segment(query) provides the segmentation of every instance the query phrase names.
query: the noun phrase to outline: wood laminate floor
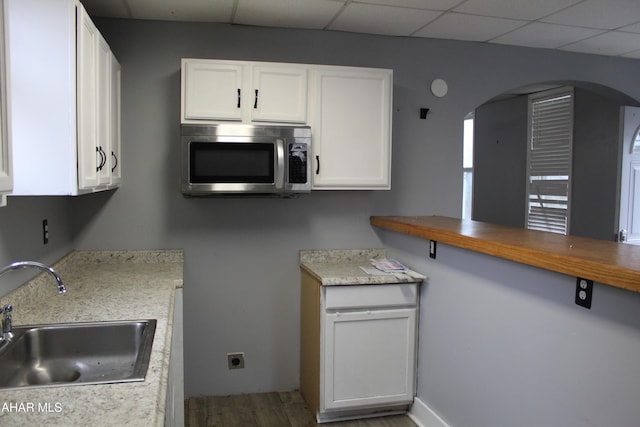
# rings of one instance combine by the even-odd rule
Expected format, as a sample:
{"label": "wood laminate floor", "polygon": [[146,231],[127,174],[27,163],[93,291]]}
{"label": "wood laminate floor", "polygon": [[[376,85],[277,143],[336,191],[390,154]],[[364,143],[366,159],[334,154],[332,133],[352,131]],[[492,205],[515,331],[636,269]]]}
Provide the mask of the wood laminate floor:
{"label": "wood laminate floor", "polygon": [[[298,391],[290,392],[277,392],[214,397],[193,397],[185,400],[185,427],[191,427],[250,427],[254,426],[267,427],[303,427],[317,425],[314,418]],[[416,427],[409,417],[402,415],[323,424],[328,427]]]}

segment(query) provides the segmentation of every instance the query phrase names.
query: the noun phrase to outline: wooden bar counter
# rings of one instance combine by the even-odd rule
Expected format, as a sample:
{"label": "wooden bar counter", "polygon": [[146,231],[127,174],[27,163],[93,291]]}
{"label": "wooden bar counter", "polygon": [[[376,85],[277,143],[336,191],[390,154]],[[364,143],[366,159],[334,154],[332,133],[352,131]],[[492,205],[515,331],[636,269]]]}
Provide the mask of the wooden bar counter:
{"label": "wooden bar counter", "polygon": [[374,226],[414,236],[548,270],[587,279],[636,292],[640,292],[640,246],[636,246],[619,243],[516,228],[473,221],[439,216],[371,216],[370,223]]}

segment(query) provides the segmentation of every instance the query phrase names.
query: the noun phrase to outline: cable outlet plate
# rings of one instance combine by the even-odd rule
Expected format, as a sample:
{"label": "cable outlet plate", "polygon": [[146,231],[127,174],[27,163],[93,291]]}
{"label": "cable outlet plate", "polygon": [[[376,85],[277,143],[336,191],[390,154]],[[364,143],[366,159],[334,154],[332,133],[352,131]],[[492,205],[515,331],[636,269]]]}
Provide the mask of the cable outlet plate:
{"label": "cable outlet plate", "polygon": [[243,369],[244,367],[244,353],[242,352],[239,352],[235,353],[227,353],[228,367],[228,369]]}
{"label": "cable outlet plate", "polygon": [[579,305],[588,309],[591,309],[593,286],[593,281],[585,279],[578,277],[576,283],[575,304]]}

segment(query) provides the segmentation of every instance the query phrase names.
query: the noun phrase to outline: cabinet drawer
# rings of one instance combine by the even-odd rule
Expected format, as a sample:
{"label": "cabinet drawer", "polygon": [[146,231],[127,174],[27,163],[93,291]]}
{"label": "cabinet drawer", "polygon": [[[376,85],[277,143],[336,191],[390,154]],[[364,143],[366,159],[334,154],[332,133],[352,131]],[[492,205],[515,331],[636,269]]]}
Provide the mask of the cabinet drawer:
{"label": "cabinet drawer", "polygon": [[414,306],[417,304],[417,283],[407,283],[403,284],[373,285],[327,286],[323,288],[325,293],[325,309],[345,309],[375,307]]}

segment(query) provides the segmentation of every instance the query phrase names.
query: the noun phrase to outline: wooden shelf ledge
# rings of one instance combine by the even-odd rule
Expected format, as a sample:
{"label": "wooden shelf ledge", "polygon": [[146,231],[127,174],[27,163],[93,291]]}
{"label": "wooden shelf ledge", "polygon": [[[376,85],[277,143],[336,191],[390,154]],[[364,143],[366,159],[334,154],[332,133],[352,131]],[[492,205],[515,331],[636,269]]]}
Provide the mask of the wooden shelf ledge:
{"label": "wooden shelf ledge", "polygon": [[372,216],[369,221],[373,226],[423,238],[528,265],[586,279],[640,293],[640,247],[619,243],[516,228],[460,219],[438,216]]}

